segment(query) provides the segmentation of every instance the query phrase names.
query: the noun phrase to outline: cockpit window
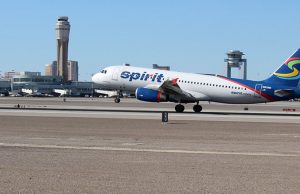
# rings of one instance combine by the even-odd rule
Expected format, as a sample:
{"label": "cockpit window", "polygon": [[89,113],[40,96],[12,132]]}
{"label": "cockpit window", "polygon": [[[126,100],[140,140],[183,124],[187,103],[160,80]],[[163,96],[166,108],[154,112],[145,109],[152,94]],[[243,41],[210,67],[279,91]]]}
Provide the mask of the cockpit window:
{"label": "cockpit window", "polygon": [[102,70],[101,73],[106,74],[107,72],[107,70]]}

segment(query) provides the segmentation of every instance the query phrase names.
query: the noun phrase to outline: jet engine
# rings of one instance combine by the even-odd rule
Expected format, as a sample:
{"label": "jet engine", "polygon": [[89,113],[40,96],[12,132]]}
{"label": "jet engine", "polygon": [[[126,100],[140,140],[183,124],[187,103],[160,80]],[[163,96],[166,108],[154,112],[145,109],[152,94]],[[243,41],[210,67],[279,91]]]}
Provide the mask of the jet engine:
{"label": "jet engine", "polygon": [[135,93],[138,100],[150,102],[166,102],[167,100],[167,96],[161,92],[159,91],[147,88],[137,88]]}

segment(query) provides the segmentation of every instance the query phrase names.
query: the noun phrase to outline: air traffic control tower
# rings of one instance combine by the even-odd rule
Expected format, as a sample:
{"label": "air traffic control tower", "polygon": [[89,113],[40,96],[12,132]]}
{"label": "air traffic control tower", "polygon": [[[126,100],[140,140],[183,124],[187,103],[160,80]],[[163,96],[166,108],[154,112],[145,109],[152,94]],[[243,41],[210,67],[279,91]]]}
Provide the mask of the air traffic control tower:
{"label": "air traffic control tower", "polygon": [[63,82],[67,82],[68,80],[68,47],[70,28],[70,24],[68,21],[68,17],[64,16],[60,16],[57,21],[55,30],[56,30],[57,50],[57,75],[63,77]]}

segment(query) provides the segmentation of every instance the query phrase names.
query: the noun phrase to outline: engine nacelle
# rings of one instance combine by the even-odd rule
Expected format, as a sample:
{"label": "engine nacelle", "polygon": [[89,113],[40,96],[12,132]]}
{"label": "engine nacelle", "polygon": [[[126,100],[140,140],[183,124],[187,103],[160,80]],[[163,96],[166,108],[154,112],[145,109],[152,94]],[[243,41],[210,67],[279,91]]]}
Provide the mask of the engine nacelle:
{"label": "engine nacelle", "polygon": [[137,88],[135,93],[138,100],[150,102],[163,102],[167,101],[167,99],[166,95],[159,91],[147,88]]}

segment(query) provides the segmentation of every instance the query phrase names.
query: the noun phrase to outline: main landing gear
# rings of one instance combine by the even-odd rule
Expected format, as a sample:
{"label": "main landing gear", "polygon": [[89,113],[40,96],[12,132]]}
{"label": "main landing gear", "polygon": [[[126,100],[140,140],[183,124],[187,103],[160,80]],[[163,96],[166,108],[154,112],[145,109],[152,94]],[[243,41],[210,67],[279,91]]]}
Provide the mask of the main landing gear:
{"label": "main landing gear", "polygon": [[[183,112],[184,112],[185,107],[181,104],[177,104],[175,107],[176,112],[182,113]],[[198,101],[197,104],[193,106],[193,108],[194,112],[198,113],[202,111],[202,106],[198,104]]]}
{"label": "main landing gear", "polygon": [[202,106],[197,104],[193,106],[193,108],[194,112],[198,113],[202,111]]}
{"label": "main landing gear", "polygon": [[182,104],[177,104],[175,107],[176,112],[183,112],[185,108]]}

